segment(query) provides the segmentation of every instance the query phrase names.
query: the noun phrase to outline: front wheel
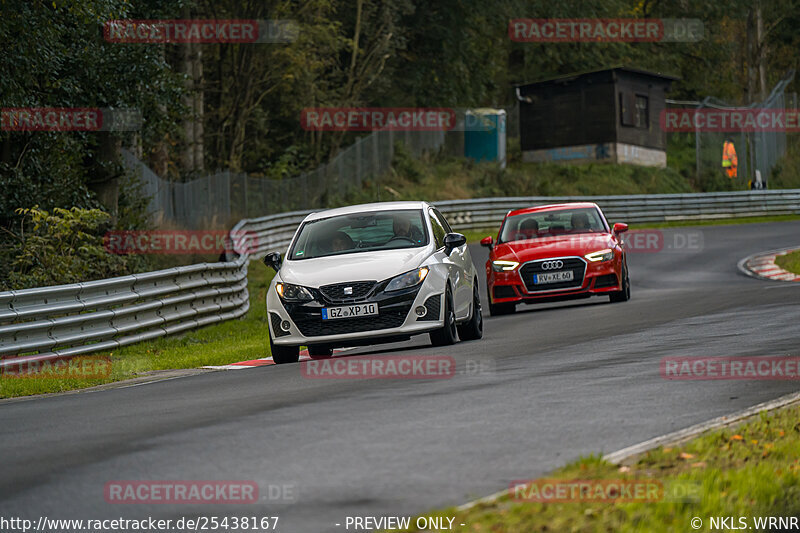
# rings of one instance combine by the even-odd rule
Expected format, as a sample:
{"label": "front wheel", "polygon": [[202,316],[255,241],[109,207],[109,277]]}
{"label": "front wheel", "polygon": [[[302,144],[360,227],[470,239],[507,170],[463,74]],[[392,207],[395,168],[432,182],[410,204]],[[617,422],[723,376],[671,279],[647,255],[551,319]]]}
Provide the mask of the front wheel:
{"label": "front wheel", "polygon": [[295,363],[299,361],[299,347],[297,346],[275,345],[270,335],[270,348],[273,360],[277,364]]}
{"label": "front wheel", "polygon": [[473,310],[472,315],[469,321],[457,327],[458,335],[461,340],[476,340],[482,338],[483,330],[482,311],[477,282],[476,281],[473,291]]}
{"label": "front wheel", "polygon": [[445,297],[444,324],[441,328],[429,333],[431,343],[435,346],[440,346],[451,345],[455,343],[457,339],[457,333],[453,299],[449,285],[446,290]]}
{"label": "front wheel", "polygon": [[614,292],[609,295],[610,302],[614,303],[623,302],[630,300],[630,282],[627,270],[627,267],[624,266],[622,271],[623,281],[622,290]]}

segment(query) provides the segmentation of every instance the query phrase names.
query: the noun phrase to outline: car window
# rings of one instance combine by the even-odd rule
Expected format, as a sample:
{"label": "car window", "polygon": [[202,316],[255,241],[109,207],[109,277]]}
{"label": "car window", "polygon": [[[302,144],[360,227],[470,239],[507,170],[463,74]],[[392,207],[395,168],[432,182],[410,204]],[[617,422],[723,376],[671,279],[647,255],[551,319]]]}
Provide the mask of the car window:
{"label": "car window", "polygon": [[501,233],[499,242],[509,242],[572,234],[603,232],[607,230],[599,211],[594,208],[568,208],[556,210],[530,213],[511,216],[506,218]]}
{"label": "car window", "polygon": [[433,231],[434,241],[436,245],[437,249],[444,246],[444,237],[446,233],[445,228],[439,220],[435,215],[431,208],[429,215],[431,226]]}
{"label": "car window", "polygon": [[444,229],[446,233],[452,233],[453,231],[446,219],[438,209],[434,208],[432,210],[437,219],[439,220]]}
{"label": "car window", "polygon": [[398,210],[390,211],[367,212],[336,216],[307,222],[302,227],[288,257],[292,260],[298,260],[368,251],[420,247],[428,244],[428,236],[424,226],[422,210]]}

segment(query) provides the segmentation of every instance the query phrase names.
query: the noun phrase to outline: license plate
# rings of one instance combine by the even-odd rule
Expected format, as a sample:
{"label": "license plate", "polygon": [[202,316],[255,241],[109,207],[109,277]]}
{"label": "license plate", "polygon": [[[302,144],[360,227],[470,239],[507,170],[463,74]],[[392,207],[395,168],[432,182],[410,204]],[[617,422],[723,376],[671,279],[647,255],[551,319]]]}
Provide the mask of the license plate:
{"label": "license plate", "polygon": [[565,281],[569,281],[573,280],[573,271],[561,271],[557,272],[540,274],[534,275],[534,284],[539,284],[556,283]]}
{"label": "license plate", "polygon": [[322,308],[322,319],[324,320],[359,317],[369,316],[378,314],[378,306],[375,302],[369,304],[351,305],[347,306],[326,308]]}

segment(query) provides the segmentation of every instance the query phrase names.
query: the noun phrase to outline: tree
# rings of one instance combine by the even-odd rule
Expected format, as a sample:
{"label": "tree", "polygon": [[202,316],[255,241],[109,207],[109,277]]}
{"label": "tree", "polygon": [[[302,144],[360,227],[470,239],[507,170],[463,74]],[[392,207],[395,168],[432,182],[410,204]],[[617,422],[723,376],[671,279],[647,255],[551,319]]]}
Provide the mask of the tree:
{"label": "tree", "polygon": [[[0,107],[58,107],[135,108],[144,114],[144,126],[139,135],[146,146],[175,129],[175,118],[180,112],[180,92],[179,79],[164,61],[157,47],[106,42],[102,35],[102,23],[108,20],[129,17],[153,17],[182,4],[182,0],[150,1],[144,9],[137,5],[137,9],[125,0],[4,0],[0,5],[0,40],[3,48],[0,57],[0,71],[11,74],[0,77]],[[119,146],[133,142],[133,134],[62,132],[54,133],[1,131],[0,136],[0,186],[0,224],[8,224],[14,216],[14,209],[38,204],[45,208],[57,206],[97,206],[98,195],[113,213],[119,174]]]}

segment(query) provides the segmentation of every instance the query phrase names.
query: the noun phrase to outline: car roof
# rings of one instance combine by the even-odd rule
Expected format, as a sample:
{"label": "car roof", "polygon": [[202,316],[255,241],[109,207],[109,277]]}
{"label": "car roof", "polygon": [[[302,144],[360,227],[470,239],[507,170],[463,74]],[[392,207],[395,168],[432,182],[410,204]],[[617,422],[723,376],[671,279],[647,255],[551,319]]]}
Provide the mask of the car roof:
{"label": "car roof", "polygon": [[538,212],[555,211],[574,208],[599,208],[596,203],[588,202],[574,202],[570,203],[550,204],[548,205],[536,206],[508,211],[507,217],[526,214],[534,213]]}
{"label": "car roof", "polygon": [[407,209],[423,209],[430,205],[426,202],[422,201],[397,201],[393,202],[380,202],[354,205],[330,209],[312,213],[305,218],[305,221],[316,220],[334,216],[361,213],[367,211],[374,211],[372,212]]}

